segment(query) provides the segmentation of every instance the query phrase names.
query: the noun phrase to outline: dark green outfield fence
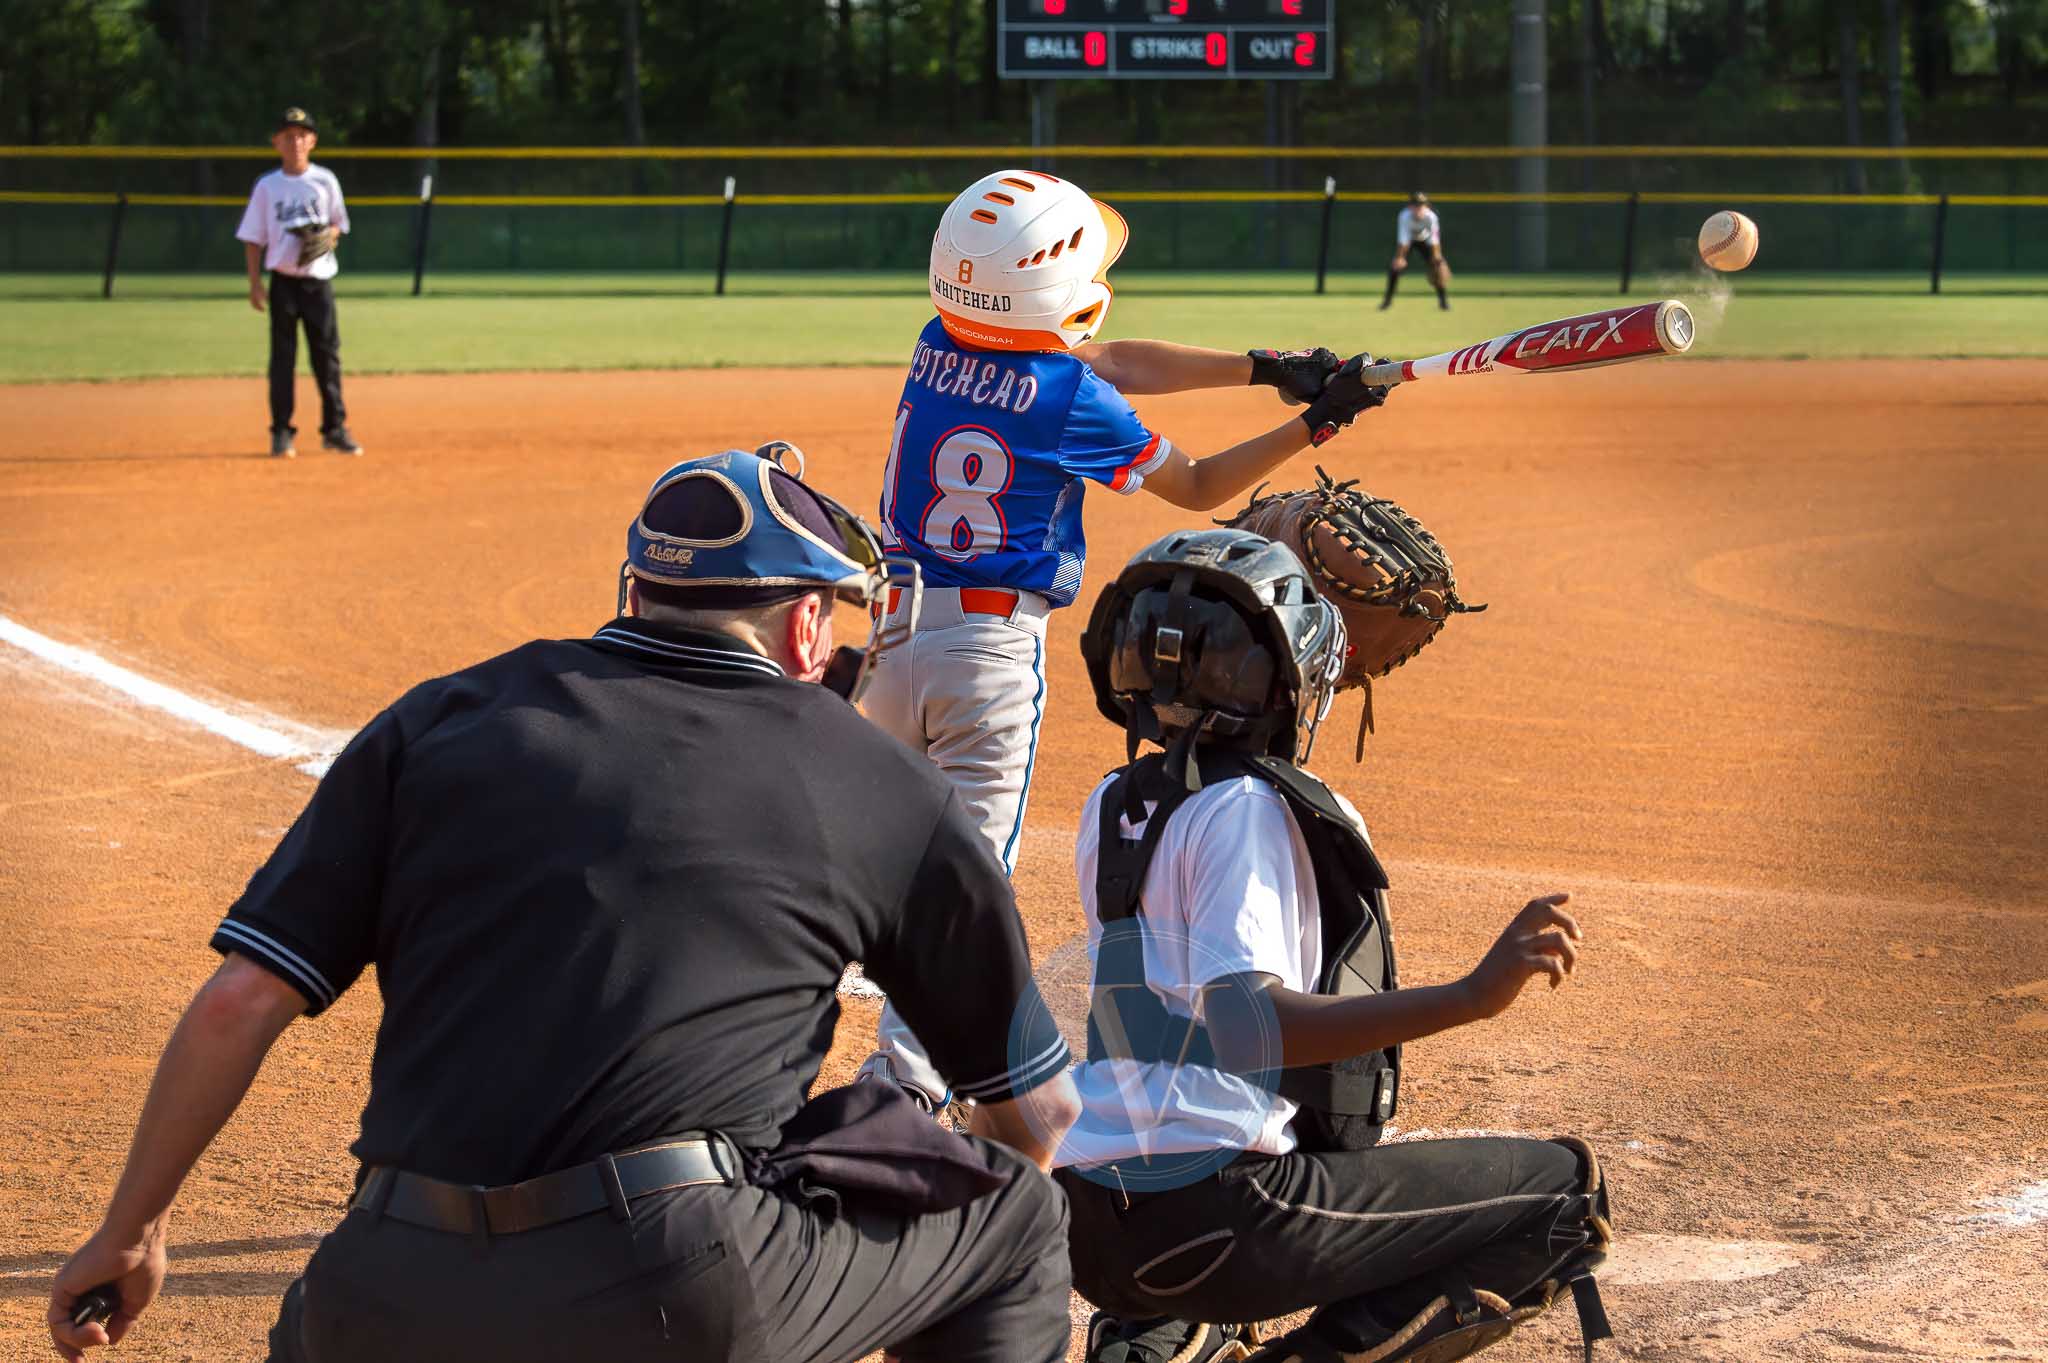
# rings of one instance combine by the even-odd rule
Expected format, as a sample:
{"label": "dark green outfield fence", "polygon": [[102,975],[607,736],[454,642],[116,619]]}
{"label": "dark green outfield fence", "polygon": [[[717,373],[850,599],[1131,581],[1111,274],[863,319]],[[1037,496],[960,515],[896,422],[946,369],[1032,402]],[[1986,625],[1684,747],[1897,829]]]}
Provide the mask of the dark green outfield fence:
{"label": "dark green outfield fence", "polygon": [[[1134,229],[1124,268],[1163,271],[1299,271],[1310,282],[1328,273],[1382,271],[1406,185],[1426,184],[1444,219],[1447,253],[1460,271],[1512,271],[1515,217],[1527,203],[1545,206],[1548,268],[1640,278],[1692,267],[1699,222],[1721,207],[1747,212],[1764,227],[1757,273],[1920,272],[1936,286],[1939,270],[2040,276],[2048,293],[2048,157],[2046,149],[1548,148],[1550,194],[1521,196],[1493,186],[1513,178],[1515,148],[1183,148],[1055,148],[1036,155],[1123,210]],[[349,270],[390,271],[719,272],[722,238],[730,271],[920,270],[935,218],[960,181],[988,166],[1029,163],[1034,153],[1022,148],[464,149],[435,152],[431,218],[422,210],[417,149],[321,150],[350,195],[353,230],[344,250]],[[233,238],[245,183],[261,172],[267,152],[225,148],[0,148],[0,273],[102,272],[166,273],[239,271],[241,254]],[[728,175],[738,190],[729,216],[721,190]],[[1863,192],[1852,192],[1851,167],[1863,167]]]}

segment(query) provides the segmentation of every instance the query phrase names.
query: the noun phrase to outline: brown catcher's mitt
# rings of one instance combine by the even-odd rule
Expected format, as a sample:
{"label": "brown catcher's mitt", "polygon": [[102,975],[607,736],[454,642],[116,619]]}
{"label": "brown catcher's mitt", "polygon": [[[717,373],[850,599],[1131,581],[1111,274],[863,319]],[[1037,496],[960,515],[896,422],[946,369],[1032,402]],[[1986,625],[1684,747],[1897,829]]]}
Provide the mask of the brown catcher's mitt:
{"label": "brown catcher's mitt", "polygon": [[1459,597],[1451,562],[1439,542],[1419,521],[1395,503],[1355,491],[1356,479],[1337,484],[1318,466],[1316,486],[1306,490],[1262,496],[1256,491],[1250,504],[1225,523],[1288,544],[1303,561],[1322,593],[1344,617],[1349,651],[1338,689],[1361,687],[1367,692],[1358,743],[1372,726],[1370,681],[1411,659],[1438,634],[1451,614],[1482,611],[1485,605],[1468,605]]}

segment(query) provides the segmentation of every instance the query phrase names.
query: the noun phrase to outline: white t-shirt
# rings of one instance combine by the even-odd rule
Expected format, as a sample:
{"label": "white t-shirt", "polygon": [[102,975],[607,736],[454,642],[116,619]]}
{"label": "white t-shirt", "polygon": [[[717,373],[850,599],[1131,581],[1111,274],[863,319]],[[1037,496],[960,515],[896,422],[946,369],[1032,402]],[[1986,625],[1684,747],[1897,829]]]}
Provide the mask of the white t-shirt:
{"label": "white t-shirt", "polygon": [[1426,205],[1409,205],[1401,209],[1397,221],[1397,245],[1404,246],[1419,242],[1425,244],[1441,244],[1441,230],[1438,216],[1432,208]]}
{"label": "white t-shirt", "polygon": [[343,234],[349,232],[349,220],[338,179],[325,168],[311,163],[301,176],[288,175],[282,168],[269,172],[256,182],[236,236],[240,241],[264,247],[267,270],[317,279],[333,278],[339,268],[333,251],[318,257],[303,269],[299,264],[300,237],[292,230],[302,226],[337,226]]}
{"label": "white t-shirt", "polygon": [[[1177,1017],[1199,1017],[1202,987],[1230,975],[1255,972],[1270,975],[1292,991],[1309,992],[1321,970],[1321,937],[1314,872],[1307,848],[1284,798],[1263,780],[1241,777],[1201,789],[1173,815],[1147,870],[1142,890],[1146,984]],[[1113,1059],[1081,1063],[1073,1072],[1084,1111],[1059,1148],[1056,1164],[1089,1166],[1161,1154],[1229,1149],[1288,1154],[1296,1146],[1290,1123],[1297,1106],[1237,1075],[1205,1067]],[[1087,922],[1091,973],[1102,935],[1095,890],[1100,802],[1108,780],[1093,792],[1081,817],[1074,861]],[[1136,838],[1144,829],[1124,821],[1124,834]]]}

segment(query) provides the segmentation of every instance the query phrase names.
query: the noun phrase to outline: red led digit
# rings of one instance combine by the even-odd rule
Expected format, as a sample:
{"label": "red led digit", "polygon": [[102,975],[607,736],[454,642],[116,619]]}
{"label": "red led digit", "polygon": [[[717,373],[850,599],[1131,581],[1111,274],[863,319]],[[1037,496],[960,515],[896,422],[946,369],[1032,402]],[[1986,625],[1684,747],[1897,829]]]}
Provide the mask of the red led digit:
{"label": "red led digit", "polygon": [[1210,32],[1205,35],[1205,59],[1208,65],[1214,67],[1224,67],[1228,60],[1228,47],[1225,35],[1219,32]]}
{"label": "red led digit", "polygon": [[[1049,16],[1059,16],[1065,14],[1067,7],[1067,0],[1044,0],[1044,13]],[[1298,0],[1292,1],[1298,4]]]}
{"label": "red led digit", "polygon": [[[1283,14],[1290,17],[1300,17],[1303,12],[1303,0],[1281,0],[1281,9]],[[1064,0],[1049,0],[1049,3],[1058,3],[1063,5]]]}
{"label": "red led digit", "polygon": [[1297,32],[1294,59],[1297,66],[1307,68],[1314,67],[1317,36],[1314,32]]}
{"label": "red led digit", "polygon": [[1089,31],[1084,34],[1083,45],[1084,63],[1090,67],[1101,67],[1106,65],[1108,48],[1106,36],[1102,31]]}
{"label": "red led digit", "polygon": [[1183,17],[1189,13],[1190,0],[1168,0],[1167,11],[1170,16]]}

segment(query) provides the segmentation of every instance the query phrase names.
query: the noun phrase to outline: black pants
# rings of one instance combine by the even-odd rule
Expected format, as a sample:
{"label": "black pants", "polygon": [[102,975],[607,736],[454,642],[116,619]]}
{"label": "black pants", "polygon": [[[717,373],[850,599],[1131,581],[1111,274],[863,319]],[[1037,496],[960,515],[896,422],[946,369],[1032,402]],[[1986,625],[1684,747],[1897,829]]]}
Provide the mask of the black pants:
{"label": "black pants", "polygon": [[345,427],[346,416],[341,387],[340,340],[331,280],[312,280],[273,271],[269,290],[270,344],[269,377],[272,430],[293,430],[298,325],[303,320],[313,372],[322,402],[321,432],[328,433]]}
{"label": "black pants", "polygon": [[1439,1291],[1438,1271],[1456,1268],[1474,1285],[1511,1298],[1537,1283],[1554,1258],[1547,1245],[1550,1226],[1586,1187],[1576,1152],[1548,1141],[1502,1138],[1402,1142],[1357,1152],[1243,1158],[1194,1185],[1148,1196],[1120,1191],[1064,1169],[1057,1174],[1071,1207],[1070,1245],[1075,1289],[1100,1307],[1125,1318],[1164,1316],[1218,1323],[1263,1321],[1311,1308],[1365,1311],[1382,1325],[1398,1326],[1428,1304]]}
{"label": "black pants", "polygon": [[990,1162],[1011,1175],[1006,1186],[955,1211],[910,1218],[847,1210],[835,1217],[778,1194],[743,1185],[689,1187],[636,1200],[629,1224],[602,1212],[542,1229],[481,1240],[353,1211],[323,1241],[287,1295],[270,1339],[272,1363],[442,1363],[469,1358],[497,1363],[629,1363],[672,1359],[674,1363],[850,1361],[889,1346],[913,1363],[1056,1363],[1065,1357],[1069,1333],[1065,1201],[1036,1169],[1004,1148]]}

